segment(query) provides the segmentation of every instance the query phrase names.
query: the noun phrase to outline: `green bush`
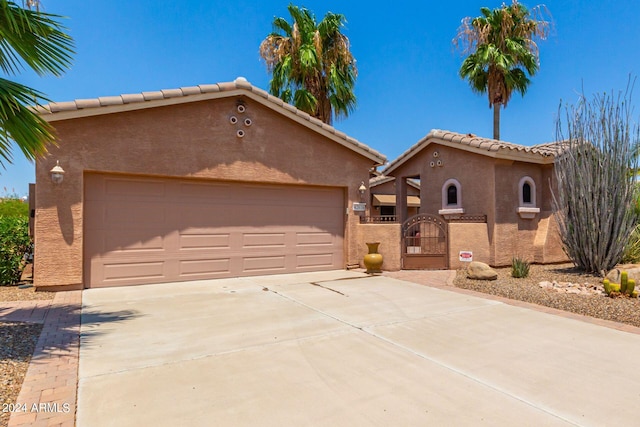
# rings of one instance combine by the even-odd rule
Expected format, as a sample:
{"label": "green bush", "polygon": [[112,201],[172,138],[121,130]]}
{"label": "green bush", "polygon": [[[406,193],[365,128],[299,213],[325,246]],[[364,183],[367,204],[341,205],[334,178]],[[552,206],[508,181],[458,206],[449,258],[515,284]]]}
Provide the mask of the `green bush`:
{"label": "green bush", "polygon": [[19,199],[15,198],[4,198],[0,200],[0,216],[21,217],[28,218],[29,214],[29,204]]}
{"label": "green bush", "polygon": [[528,276],[530,268],[530,263],[525,260],[521,258],[517,257],[512,257],[512,268],[511,273],[512,277],[517,278],[524,278]]}
{"label": "green bush", "polygon": [[23,260],[25,255],[31,252],[32,246],[28,231],[28,217],[4,216],[0,216],[0,285],[4,285],[13,284],[19,281],[23,266]]}

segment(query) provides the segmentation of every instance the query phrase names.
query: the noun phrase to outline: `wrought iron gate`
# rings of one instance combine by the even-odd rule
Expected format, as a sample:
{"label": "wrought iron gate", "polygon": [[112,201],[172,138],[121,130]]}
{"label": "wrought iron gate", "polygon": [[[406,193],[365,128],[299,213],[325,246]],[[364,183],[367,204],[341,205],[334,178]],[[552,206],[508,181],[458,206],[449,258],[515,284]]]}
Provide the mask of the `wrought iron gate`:
{"label": "wrought iron gate", "polygon": [[402,269],[448,269],[448,251],[447,224],[440,216],[425,214],[418,214],[406,220],[402,225]]}

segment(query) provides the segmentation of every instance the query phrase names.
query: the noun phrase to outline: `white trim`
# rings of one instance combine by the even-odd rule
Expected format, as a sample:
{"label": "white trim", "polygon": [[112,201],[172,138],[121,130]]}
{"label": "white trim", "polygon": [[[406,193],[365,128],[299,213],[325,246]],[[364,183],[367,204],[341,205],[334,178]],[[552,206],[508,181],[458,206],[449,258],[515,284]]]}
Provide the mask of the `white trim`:
{"label": "white trim", "polygon": [[[527,176],[523,176],[519,181],[518,186],[518,198],[520,207],[537,207],[536,198],[536,186],[535,182],[531,177]],[[531,203],[525,203],[523,197],[523,187],[525,183],[529,183],[531,190]]]}
{"label": "white trim", "polygon": [[[461,185],[458,180],[454,178],[450,178],[443,184],[442,189],[442,210],[453,210],[462,209],[462,192]],[[457,198],[457,204],[447,204],[448,198],[448,188],[452,185],[456,186]]]}
{"label": "white trim", "polygon": [[519,207],[515,210],[520,216],[523,219],[531,219],[535,218],[538,213],[539,215],[540,209],[541,208],[527,207]]}
{"label": "white trim", "polygon": [[[529,176],[524,176],[519,180],[518,187],[518,199],[519,205],[516,211],[522,219],[533,219],[539,214],[540,210],[537,206],[536,195],[536,185],[534,180]],[[524,200],[523,187],[525,184],[529,184],[531,192],[531,202],[525,203]]]}
{"label": "white trim", "polygon": [[456,208],[454,209],[440,209],[438,212],[438,214],[443,215],[455,215],[464,214],[465,210],[462,208]]}

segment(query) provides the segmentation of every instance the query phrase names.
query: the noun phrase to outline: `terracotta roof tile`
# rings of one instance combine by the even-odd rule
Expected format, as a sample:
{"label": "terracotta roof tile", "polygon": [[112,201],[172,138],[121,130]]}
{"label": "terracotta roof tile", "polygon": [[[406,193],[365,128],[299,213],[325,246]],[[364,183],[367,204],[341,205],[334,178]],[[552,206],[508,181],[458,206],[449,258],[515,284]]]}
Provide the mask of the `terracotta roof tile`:
{"label": "terracotta roof tile", "polygon": [[162,93],[165,99],[166,98],[180,97],[184,96],[183,92],[179,89],[167,89],[165,90],[161,90]]}
{"label": "terracotta roof tile", "polygon": [[125,94],[121,95],[122,97],[123,103],[127,104],[131,103],[144,102],[144,98],[143,94],[139,93],[140,94]]}
{"label": "terracotta roof tile", "polygon": [[53,113],[61,111],[68,111],[77,109],[77,107],[75,101],[69,101],[67,102],[58,102],[49,104],[50,106],[50,111]]}
{"label": "terracotta roof tile", "polygon": [[106,97],[99,97],[98,99],[100,103],[101,106],[120,105],[124,104],[122,96],[108,96]]}
{"label": "terracotta roof tile", "polygon": [[220,86],[217,84],[208,84],[204,85],[200,85],[198,86],[200,89],[202,93],[220,92]]}
{"label": "terracotta roof tile", "polygon": [[79,99],[75,101],[76,107],[76,108],[80,109],[87,108],[95,108],[100,107],[100,103],[99,99]]}
{"label": "terracotta roof tile", "polygon": [[511,158],[515,155],[518,160],[541,163],[549,161],[547,159],[552,158],[557,154],[560,143],[551,143],[536,145],[530,147],[503,141],[479,137],[472,134],[464,134],[443,130],[434,129],[423,138],[390,163],[387,166],[383,171],[384,174],[388,174],[412,157],[421,151],[424,147],[432,142],[443,144],[453,147],[465,148],[478,153],[494,153],[499,157],[503,156]]}
{"label": "terracotta roof tile", "polygon": [[158,91],[155,91],[151,92],[142,92],[145,101],[150,101],[155,100],[164,99],[162,92]]}
{"label": "terracotta roof tile", "polygon": [[236,86],[236,82],[220,82],[222,83],[218,83],[219,89],[221,91],[227,91],[236,89],[239,86]]}
{"label": "terracotta roof tile", "polygon": [[[134,108],[143,108],[166,104],[158,103],[162,101],[184,98],[194,95],[234,91],[248,91],[251,95],[266,100],[264,104],[291,113],[308,123],[311,128],[325,132],[341,144],[351,148],[380,164],[384,164],[386,160],[385,156],[356,140],[289,104],[261,89],[254,86],[244,78],[238,77],[235,81],[212,84],[208,84],[156,91],[101,97],[93,99],[80,99],[75,101],[61,102],[54,102],[33,108],[35,111],[46,119],[53,121],[94,114],[122,111]],[[82,114],[76,115],[72,112],[82,110]],[[108,106],[110,110],[99,110]],[[67,114],[57,115],[63,112]]]}

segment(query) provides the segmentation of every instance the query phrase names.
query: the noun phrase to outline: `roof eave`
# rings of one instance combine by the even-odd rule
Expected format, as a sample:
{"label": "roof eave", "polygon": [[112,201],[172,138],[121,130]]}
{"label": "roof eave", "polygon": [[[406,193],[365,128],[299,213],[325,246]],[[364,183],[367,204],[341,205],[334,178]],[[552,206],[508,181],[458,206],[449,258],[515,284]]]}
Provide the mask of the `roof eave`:
{"label": "roof eave", "polygon": [[[140,110],[229,97],[245,96],[277,112],[351,150],[371,160],[376,167],[386,163],[386,156],[374,150],[330,126],[273,96],[262,90],[248,84],[242,85],[236,81],[236,88],[220,87],[220,85],[209,85],[196,87],[111,97],[48,104],[34,109],[42,118],[49,122],[53,122],[109,114]],[[83,103],[89,107],[83,108]],[[126,101],[131,98],[131,102]]]}
{"label": "roof eave", "polygon": [[438,135],[439,131],[432,130],[432,131],[403,153],[395,160],[390,163],[382,172],[385,176],[391,174],[401,166],[431,144],[434,143],[461,150],[497,159],[520,161],[537,164],[550,164],[554,163],[554,156],[550,155],[544,155],[528,151],[506,148],[502,148],[495,150],[488,150],[484,148],[476,147],[459,142],[455,142],[442,138]]}

